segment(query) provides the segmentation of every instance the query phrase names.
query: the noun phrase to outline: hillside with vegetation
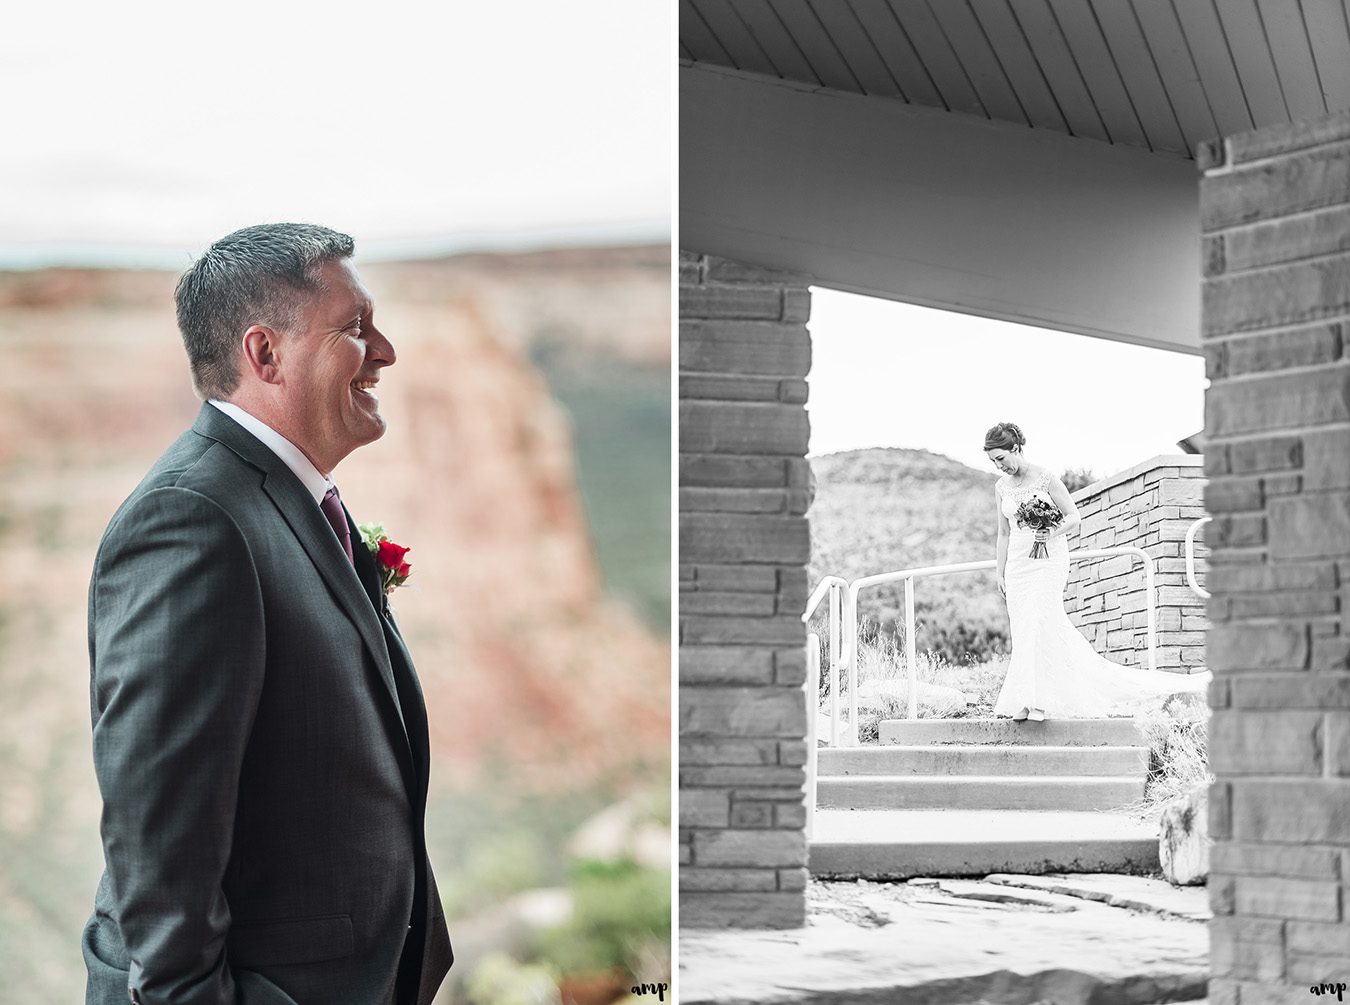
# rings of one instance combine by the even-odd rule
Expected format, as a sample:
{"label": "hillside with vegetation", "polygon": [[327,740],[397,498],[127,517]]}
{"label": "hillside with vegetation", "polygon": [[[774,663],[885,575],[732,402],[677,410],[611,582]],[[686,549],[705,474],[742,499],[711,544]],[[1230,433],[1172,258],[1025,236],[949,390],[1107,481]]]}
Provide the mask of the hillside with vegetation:
{"label": "hillside with vegetation", "polygon": [[[812,585],[830,573],[851,580],[861,576],[902,569],[994,559],[997,533],[993,489],[996,473],[976,470],[945,456],[920,449],[876,448],[828,454],[810,459],[817,490],[811,509],[812,554],[809,569]],[[991,570],[916,580],[915,592],[917,650],[930,650],[952,663],[986,659],[1008,650],[1007,613]],[[902,582],[864,590],[859,605],[860,636],[901,645],[904,626],[904,591]]]}

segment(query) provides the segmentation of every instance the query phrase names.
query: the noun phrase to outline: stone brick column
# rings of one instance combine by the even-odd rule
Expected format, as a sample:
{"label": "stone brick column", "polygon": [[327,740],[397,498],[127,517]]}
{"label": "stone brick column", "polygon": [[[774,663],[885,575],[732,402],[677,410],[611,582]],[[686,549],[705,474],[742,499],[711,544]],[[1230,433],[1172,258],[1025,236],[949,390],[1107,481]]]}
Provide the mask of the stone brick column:
{"label": "stone brick column", "polygon": [[[1165,455],[1152,458],[1076,491],[1073,496],[1083,521],[1071,548],[1098,549],[1122,546],[1141,547],[1155,562],[1155,625],[1158,669],[1186,673],[1203,670],[1206,621],[1204,602],[1189,586],[1186,579],[1185,541],[1188,530],[1204,513],[1201,502],[1204,483],[1201,458],[1194,455]],[[1144,571],[1137,557],[1127,555],[1071,564],[1066,591],[1066,610],[1097,652],[1125,665],[1147,666],[1147,624]],[[1198,534],[1195,540],[1197,580],[1204,587],[1207,550]]]}
{"label": "stone brick column", "polygon": [[806,752],[805,627],[800,619],[808,596],[805,566],[809,558],[806,381],[811,351],[808,333],[809,295],[804,278],[681,251],[679,353],[679,563],[679,792],[681,925],[693,927],[798,927],[805,923],[806,859],[804,789]]}
{"label": "stone brick column", "polygon": [[1350,915],[1345,885],[1350,873],[1350,640],[1343,614],[1350,577],[1350,364],[1345,355],[1346,324],[1350,317],[1350,116],[1340,116],[1231,137],[1202,151],[1201,211],[1204,271],[1202,329],[1211,387],[1206,396],[1206,506],[1216,519],[1206,527],[1210,544],[1208,663],[1217,676],[1212,689],[1211,761],[1218,780],[1210,792],[1210,829],[1215,840],[1210,878],[1212,961],[1209,1001],[1217,1005],[1309,1001],[1309,987],[1322,981],[1350,981]]}

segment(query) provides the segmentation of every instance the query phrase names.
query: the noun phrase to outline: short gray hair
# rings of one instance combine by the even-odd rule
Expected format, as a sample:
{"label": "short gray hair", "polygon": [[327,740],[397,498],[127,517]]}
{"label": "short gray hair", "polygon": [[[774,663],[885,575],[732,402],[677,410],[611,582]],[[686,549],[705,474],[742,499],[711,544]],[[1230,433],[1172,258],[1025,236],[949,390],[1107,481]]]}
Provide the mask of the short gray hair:
{"label": "short gray hair", "polygon": [[238,353],[242,332],[256,322],[288,331],[296,325],[302,296],[322,288],[316,268],[324,262],[349,258],[355,249],[352,237],[315,224],[278,223],[250,226],[231,233],[212,244],[180,278],[175,291],[177,319],[197,391],[204,398],[221,398],[233,393],[239,382]]}

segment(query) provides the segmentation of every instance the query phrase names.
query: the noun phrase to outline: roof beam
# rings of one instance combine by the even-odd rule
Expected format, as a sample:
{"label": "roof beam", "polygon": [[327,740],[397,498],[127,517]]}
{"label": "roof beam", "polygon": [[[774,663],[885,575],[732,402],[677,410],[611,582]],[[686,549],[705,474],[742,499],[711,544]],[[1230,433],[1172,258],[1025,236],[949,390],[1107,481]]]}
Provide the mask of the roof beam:
{"label": "roof beam", "polygon": [[812,87],[694,63],[680,69],[680,245],[686,249],[807,273],[820,285],[912,303],[1189,353],[1198,353],[1200,271],[1197,174],[1193,161],[953,113]]}

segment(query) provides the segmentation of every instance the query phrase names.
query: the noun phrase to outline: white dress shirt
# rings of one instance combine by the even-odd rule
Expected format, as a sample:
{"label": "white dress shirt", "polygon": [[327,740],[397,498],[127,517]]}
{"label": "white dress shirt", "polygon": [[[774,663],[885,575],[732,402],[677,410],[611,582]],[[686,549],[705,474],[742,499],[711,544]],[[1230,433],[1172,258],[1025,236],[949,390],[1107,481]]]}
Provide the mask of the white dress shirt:
{"label": "white dress shirt", "polygon": [[265,423],[233,403],[212,399],[208,403],[233,419],[265,445],[289,467],[313,497],[317,505],[321,504],[326,493],[335,486],[331,479],[321,474],[300,449]]}

